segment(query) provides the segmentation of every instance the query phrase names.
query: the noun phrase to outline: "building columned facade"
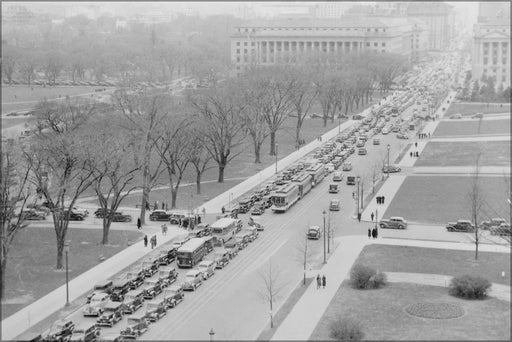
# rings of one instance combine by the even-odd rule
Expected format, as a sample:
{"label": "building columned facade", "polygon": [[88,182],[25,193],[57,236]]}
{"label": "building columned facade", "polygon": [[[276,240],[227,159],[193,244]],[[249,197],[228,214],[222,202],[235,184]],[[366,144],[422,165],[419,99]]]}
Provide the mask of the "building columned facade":
{"label": "building columned facade", "polygon": [[414,47],[413,40],[413,25],[404,18],[373,18],[343,17],[338,19],[294,19],[247,23],[235,28],[235,32],[231,36],[231,59],[236,68],[237,73],[243,71],[245,67],[253,64],[270,65],[293,60],[301,53],[320,52],[328,52],[339,53],[363,51],[375,51],[381,53],[394,53],[404,55],[411,60]]}
{"label": "building columned facade", "polygon": [[428,45],[429,43],[428,50],[439,51],[449,48],[450,41],[454,35],[454,28],[455,20],[453,7],[443,2],[412,2],[408,4],[406,16],[422,20],[429,27]]}
{"label": "building columned facade", "polygon": [[480,2],[478,21],[475,25],[474,30],[472,52],[472,74],[474,79],[481,79],[482,76],[495,77],[495,83],[497,86],[501,84],[506,87],[511,85],[510,75],[511,71],[510,66],[511,53],[510,32],[511,27],[510,20],[510,3],[486,3]]}

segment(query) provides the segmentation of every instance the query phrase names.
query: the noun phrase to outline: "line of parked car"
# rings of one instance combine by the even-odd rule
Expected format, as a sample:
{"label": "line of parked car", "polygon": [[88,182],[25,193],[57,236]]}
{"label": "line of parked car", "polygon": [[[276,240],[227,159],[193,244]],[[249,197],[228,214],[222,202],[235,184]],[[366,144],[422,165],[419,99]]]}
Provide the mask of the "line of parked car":
{"label": "line of parked car", "polygon": [[[512,232],[510,224],[502,218],[493,218],[487,221],[482,221],[478,228],[484,230],[488,230],[491,235],[506,236],[511,236]],[[476,228],[474,224],[469,220],[458,220],[455,222],[449,222],[446,226],[447,231],[452,232],[474,232]]]}
{"label": "line of parked car", "polygon": [[[192,238],[211,236],[211,227],[207,224],[201,224],[186,237],[162,246],[125,273],[113,279],[109,279],[95,284],[91,293],[86,296],[86,305],[81,309],[83,317],[96,317],[95,321],[88,321],[77,326],[69,319],[64,319],[54,323],[46,335],[38,340],[63,342],[74,341],[86,341],[91,342],[99,340],[101,335],[101,340],[120,341],[127,339],[136,339],[147,331],[150,324],[157,321],[166,315],[167,311],[175,307],[184,300],[186,290],[194,291],[206,280],[215,274],[216,269],[222,269],[245,248],[259,236],[258,231],[264,230],[263,225],[255,217],[249,221],[248,234],[237,234],[241,239],[235,238],[225,243],[223,247],[214,251],[213,260],[203,260],[194,268],[187,272],[182,282],[178,284],[178,274],[175,267],[170,265],[177,259],[179,247]],[[111,332],[104,336],[99,332],[102,327],[114,327],[125,315],[129,315],[126,326],[116,334]],[[206,254],[213,250],[213,245],[206,249]]]}

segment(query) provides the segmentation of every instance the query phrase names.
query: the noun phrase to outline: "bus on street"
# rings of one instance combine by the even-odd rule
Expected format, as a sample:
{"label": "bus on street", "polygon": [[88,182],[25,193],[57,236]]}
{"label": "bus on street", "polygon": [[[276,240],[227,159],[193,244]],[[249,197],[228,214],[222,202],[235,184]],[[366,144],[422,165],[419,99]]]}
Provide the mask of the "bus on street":
{"label": "bus on street", "polygon": [[178,248],[177,255],[177,266],[180,268],[192,268],[201,261],[206,253],[205,242],[203,238],[192,238],[183,245]]}
{"label": "bus on street", "polygon": [[237,220],[232,218],[221,218],[212,224],[211,227],[212,236],[214,239],[216,245],[222,245],[226,242],[230,240],[236,234],[237,228]]}
{"label": "bus on street", "polygon": [[312,176],[312,185],[313,187],[323,180],[325,176],[325,168],[323,164],[315,164],[308,168],[306,171],[308,173]]}

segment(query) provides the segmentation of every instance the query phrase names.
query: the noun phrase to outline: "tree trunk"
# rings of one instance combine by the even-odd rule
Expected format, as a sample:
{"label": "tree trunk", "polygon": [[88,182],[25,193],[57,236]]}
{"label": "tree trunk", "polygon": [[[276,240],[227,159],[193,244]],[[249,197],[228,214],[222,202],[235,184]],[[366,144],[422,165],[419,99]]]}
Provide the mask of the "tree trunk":
{"label": "tree trunk", "polygon": [[328,116],[325,116],[324,114],[323,119],[323,127],[326,127],[327,125]]}
{"label": "tree trunk", "polygon": [[255,162],[253,163],[261,163],[260,154],[261,147],[261,143],[257,142],[255,142],[254,147],[255,158]]}
{"label": "tree trunk", "polygon": [[4,252],[3,248],[2,250],[2,254],[1,268],[2,276],[0,277],[1,279],[1,283],[0,298],[4,300],[5,290],[6,267],[7,261],[7,252]]}
{"label": "tree trunk", "polygon": [[225,164],[219,164],[218,169],[218,183],[223,183],[224,181],[224,176]]}
{"label": "tree trunk", "polygon": [[271,156],[275,156],[276,155],[275,146],[275,140],[276,132],[271,132],[270,135],[270,154]]}
{"label": "tree trunk", "polygon": [[105,217],[103,219],[103,231],[102,244],[105,245],[109,243],[109,231],[111,223],[111,218]]}
{"label": "tree trunk", "polygon": [[296,129],[296,135],[295,140],[297,148],[297,150],[300,146],[300,133],[303,121],[302,120],[302,114],[297,113],[299,114],[298,115]]}
{"label": "tree trunk", "polygon": [[201,194],[201,179],[202,173],[196,171],[196,194],[199,195]]}
{"label": "tree trunk", "polygon": [[172,187],[171,190],[171,208],[174,209],[176,208],[176,202],[178,189]]}
{"label": "tree trunk", "polygon": [[62,270],[63,268],[63,259],[64,243],[64,239],[60,238],[62,239],[57,238],[57,262],[56,269],[58,270]]}
{"label": "tree trunk", "polygon": [[144,225],[145,223],[145,218],[146,204],[148,199],[149,193],[148,188],[145,186],[143,186],[142,198],[141,205],[140,217],[141,221],[141,225]]}

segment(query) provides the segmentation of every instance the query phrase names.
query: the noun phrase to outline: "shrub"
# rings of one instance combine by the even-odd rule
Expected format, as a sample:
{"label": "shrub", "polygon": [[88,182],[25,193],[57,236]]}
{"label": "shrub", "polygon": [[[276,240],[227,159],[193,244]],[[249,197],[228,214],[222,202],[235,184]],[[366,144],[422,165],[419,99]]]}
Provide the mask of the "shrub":
{"label": "shrub", "polygon": [[364,336],[361,324],[358,322],[350,318],[341,318],[341,317],[330,323],[330,337],[334,339],[341,340],[362,340]]}
{"label": "shrub", "polygon": [[464,276],[455,277],[451,280],[449,293],[454,296],[466,299],[482,299],[486,297],[488,291],[491,287],[492,284],[486,279],[481,277],[477,277],[468,275],[462,275]]}
{"label": "shrub", "polygon": [[350,274],[350,282],[352,287],[358,289],[375,289],[384,286],[386,283],[386,275],[380,272],[378,272],[372,268],[364,265],[357,264],[352,267]]}

